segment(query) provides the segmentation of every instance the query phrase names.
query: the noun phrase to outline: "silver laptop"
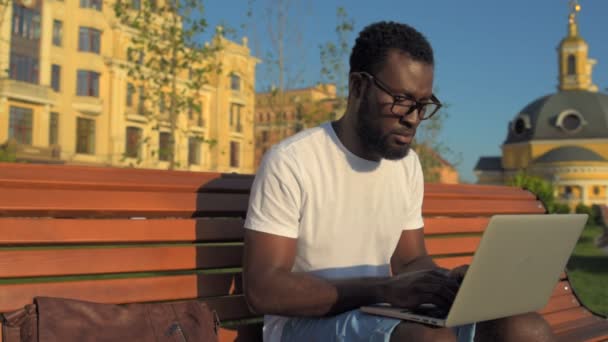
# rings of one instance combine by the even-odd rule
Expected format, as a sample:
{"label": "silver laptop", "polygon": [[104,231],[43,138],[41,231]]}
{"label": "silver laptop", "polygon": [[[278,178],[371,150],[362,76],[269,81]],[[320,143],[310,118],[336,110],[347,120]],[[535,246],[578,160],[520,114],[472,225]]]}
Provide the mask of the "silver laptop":
{"label": "silver laptop", "polygon": [[584,227],[588,217],[588,214],[560,214],[558,215],[496,215],[491,218],[468,270],[456,295],[454,302],[445,318],[439,318],[415,314],[408,310],[381,304],[361,307],[361,310],[368,313],[424,323],[437,326],[451,327],[510,316],[539,310],[547,304]]}

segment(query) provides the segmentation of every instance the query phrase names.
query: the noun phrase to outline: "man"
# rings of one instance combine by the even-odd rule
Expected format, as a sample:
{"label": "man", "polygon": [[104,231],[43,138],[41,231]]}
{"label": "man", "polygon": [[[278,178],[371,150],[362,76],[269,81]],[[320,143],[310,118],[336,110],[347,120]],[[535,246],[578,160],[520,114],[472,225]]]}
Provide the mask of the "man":
{"label": "man", "polygon": [[254,182],[245,226],[244,287],[247,300],[252,309],[265,315],[264,339],[269,341],[439,341],[472,340],[477,330],[476,339],[515,341],[551,341],[551,330],[539,315],[531,314],[451,329],[443,329],[361,313],[358,309],[361,305],[383,302],[414,309],[424,303],[432,303],[447,311],[453,300],[465,267],[447,272],[438,268],[427,254],[424,243],[422,226],[423,174],[418,158],[410,145],[420,123],[435,114],[441,105],[433,93],[434,61],[431,46],[421,34],[407,25],[391,22],[379,22],[366,27],[357,39],[350,58],[349,94],[346,112],[341,119],[300,133],[278,144],[265,157]]}

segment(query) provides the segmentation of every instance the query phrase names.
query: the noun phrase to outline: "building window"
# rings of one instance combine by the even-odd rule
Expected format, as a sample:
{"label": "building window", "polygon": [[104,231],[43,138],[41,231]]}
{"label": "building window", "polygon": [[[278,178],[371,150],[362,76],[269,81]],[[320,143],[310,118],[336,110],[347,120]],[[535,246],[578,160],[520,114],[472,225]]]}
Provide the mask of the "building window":
{"label": "building window", "polygon": [[241,89],[241,80],[239,76],[235,74],[232,74],[230,79],[231,89],[235,91],[240,91]]}
{"label": "building window", "polygon": [[188,112],[188,116],[189,120],[195,120],[195,113],[196,115],[196,122],[195,124],[199,127],[200,127],[204,126],[203,113],[203,104],[201,103],[194,103],[190,105],[189,104]]}
{"label": "building window", "polygon": [[131,83],[127,83],[126,98],[126,106],[128,107],[132,107],[133,105],[133,96],[135,92],[135,88],[133,84]]}
{"label": "building window", "polygon": [[77,96],[84,96],[99,97],[99,80],[100,74],[96,72],[92,71],[84,70],[77,70]]}
{"label": "building window", "polygon": [[51,85],[52,89],[56,92],[60,92],[61,74],[61,67],[58,65],[54,64],[52,65],[51,74]]}
{"label": "building window", "polygon": [[161,94],[161,96],[159,98],[159,111],[162,115],[166,110],[166,102],[165,98],[163,94]]}
{"label": "building window", "polygon": [[201,103],[199,103],[199,107],[197,113],[197,126],[201,127],[204,126],[203,111],[203,104]]}
{"label": "building window", "polygon": [[97,11],[101,11],[102,9],[102,1],[104,0],[80,0],[80,7],[83,8],[89,8],[97,10]]}
{"label": "building window", "polygon": [[599,186],[594,186],[593,189],[593,194],[596,196],[600,195],[600,193],[601,191]]}
{"label": "building window", "polygon": [[95,154],[95,121],[92,119],[81,118],[77,118],[77,129],[76,136],[77,140],[76,145],[76,152],[82,154]]}
{"label": "building window", "polygon": [[54,20],[53,23],[53,32],[52,41],[53,45],[57,46],[61,46],[62,45],[62,41],[63,29],[62,21],[58,20]]}
{"label": "building window", "polygon": [[51,112],[50,114],[49,129],[49,145],[56,145],[58,144],[59,124],[59,113],[55,112]]}
{"label": "building window", "polygon": [[241,117],[241,109],[243,106],[239,104],[232,103],[230,109],[230,126],[236,130],[238,132],[242,132]]}
{"label": "building window", "polygon": [[31,56],[22,55],[15,53],[11,53],[10,60],[10,78],[16,80],[36,84],[38,84],[39,80],[39,62],[38,58]]}
{"label": "building window", "polygon": [[140,115],[145,115],[145,97],[144,88],[143,86],[139,86],[139,92],[138,107],[138,111]]}
{"label": "building window", "polygon": [[234,168],[238,168],[240,164],[240,144],[239,142],[231,141],[230,144],[230,166]]}
{"label": "building window", "polygon": [[126,127],[126,138],[125,153],[126,157],[133,158],[138,158],[140,155],[140,149],[142,134],[142,129],[137,127]]}
{"label": "building window", "polygon": [[79,51],[86,52],[90,52],[98,54],[100,53],[100,49],[101,31],[93,28],[87,27],[79,27]]}
{"label": "building window", "polygon": [[199,138],[197,137],[189,137],[188,144],[188,161],[189,165],[200,165],[200,147],[201,143]]}
{"label": "building window", "polygon": [[567,74],[570,75],[575,75],[576,73],[576,57],[573,55],[569,55],[567,61]]}
{"label": "building window", "polygon": [[141,10],[141,0],[133,0],[131,5],[132,9],[139,10]]}
{"label": "building window", "polygon": [[159,149],[158,154],[160,162],[161,161],[169,161],[170,153],[170,137],[171,137],[170,133],[166,132],[160,132],[159,135]]}
{"label": "building window", "polygon": [[14,139],[17,143],[21,144],[32,145],[32,134],[33,110],[28,108],[12,106],[10,108],[9,139]]}
{"label": "building window", "polygon": [[40,22],[41,24],[40,12],[36,9],[28,8],[18,5],[18,1],[13,1],[13,8],[12,35],[20,37],[29,40],[40,40]]}
{"label": "building window", "polygon": [[262,142],[264,143],[268,142],[269,138],[269,132],[267,131],[262,131]]}
{"label": "building window", "polygon": [[564,198],[568,199],[572,198],[573,194],[573,190],[571,186],[566,186],[564,189]]}

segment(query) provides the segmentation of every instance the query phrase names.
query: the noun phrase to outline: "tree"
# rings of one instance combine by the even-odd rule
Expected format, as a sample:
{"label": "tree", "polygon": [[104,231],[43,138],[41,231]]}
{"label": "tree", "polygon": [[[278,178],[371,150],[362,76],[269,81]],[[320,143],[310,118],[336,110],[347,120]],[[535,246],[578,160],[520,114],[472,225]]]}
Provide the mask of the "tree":
{"label": "tree", "polygon": [[[436,182],[440,181],[440,172],[442,165],[442,159],[457,159],[450,163],[454,166],[459,164],[460,156],[447,145],[442,140],[440,136],[445,122],[449,117],[449,113],[444,108],[442,110],[429,119],[421,122],[418,128],[415,141],[412,143],[412,147],[418,155],[423,171],[425,182]],[[443,108],[449,107],[444,104]]]}
{"label": "tree", "polygon": [[[217,34],[211,44],[202,44],[200,38],[207,28],[202,2],[197,0],[169,0],[165,1],[145,0],[136,2],[117,0],[114,6],[114,13],[120,24],[126,26],[130,36],[130,46],[127,53],[127,62],[123,66],[127,71],[128,77],[144,92],[140,96],[141,101],[139,111],[146,116],[152,129],[158,131],[161,125],[168,125],[170,134],[167,148],[159,151],[169,163],[169,169],[177,167],[176,154],[176,134],[185,132],[178,125],[179,116],[188,113],[201,113],[201,91],[212,75],[220,71],[220,66],[215,57],[221,48],[221,31]],[[142,143],[149,143],[149,137],[142,139]],[[196,135],[201,141],[205,141],[200,135]]]}
{"label": "tree", "polygon": [[346,106],[348,91],[349,74],[348,59],[351,49],[350,44],[351,38],[354,28],[354,20],[348,16],[346,10],[342,7],[338,7],[336,12],[337,22],[335,29],[336,37],[336,41],[328,41],[320,46],[321,72],[321,78],[324,83],[331,83],[336,85],[336,92],[337,96],[335,106],[337,110],[343,110]]}
{"label": "tree", "polygon": [[555,202],[555,196],[553,184],[541,177],[530,175],[524,171],[520,171],[511,179],[507,181],[508,185],[525,189],[535,194],[544,205],[548,212],[552,213],[557,212],[561,212],[565,210],[563,205]]}
{"label": "tree", "polygon": [[[303,12],[300,7],[304,2],[297,0],[265,0],[264,14],[263,21],[267,23],[266,30],[269,48],[263,52],[258,51],[263,57],[264,72],[258,74],[267,96],[260,96],[257,103],[260,107],[269,109],[273,116],[272,120],[266,123],[270,131],[280,139],[282,139],[303,127],[298,119],[294,120],[290,118],[292,114],[302,108],[307,99],[296,99],[286,93],[300,85],[305,71],[301,63],[302,36],[298,20]],[[251,9],[249,14],[254,15]]]}

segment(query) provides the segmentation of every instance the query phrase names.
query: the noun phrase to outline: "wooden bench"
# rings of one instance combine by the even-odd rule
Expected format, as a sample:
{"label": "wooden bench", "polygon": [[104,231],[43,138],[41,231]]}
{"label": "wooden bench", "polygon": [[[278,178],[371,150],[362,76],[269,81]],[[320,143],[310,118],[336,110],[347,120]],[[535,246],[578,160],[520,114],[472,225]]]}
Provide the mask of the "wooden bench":
{"label": "wooden bench", "polygon": [[[220,334],[222,341],[257,341],[261,339],[261,318],[249,311],[242,294],[240,270],[242,254],[243,220],[246,211],[252,176],[211,173],[173,172],[150,170],[18,164],[0,164],[0,313],[18,309],[31,302],[34,296],[65,297],[107,303],[148,302],[200,298],[216,310],[223,325]],[[450,267],[469,262],[491,214],[545,213],[543,206],[531,193],[515,188],[491,186],[427,184],[423,211],[426,222],[425,232],[428,250],[442,266]],[[567,276],[563,274],[548,305],[541,312],[563,341],[599,340],[608,338],[608,323],[582,306],[569,284]]]}

